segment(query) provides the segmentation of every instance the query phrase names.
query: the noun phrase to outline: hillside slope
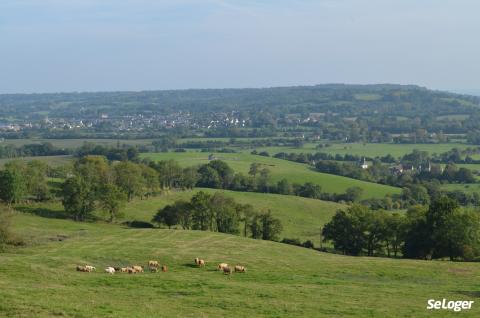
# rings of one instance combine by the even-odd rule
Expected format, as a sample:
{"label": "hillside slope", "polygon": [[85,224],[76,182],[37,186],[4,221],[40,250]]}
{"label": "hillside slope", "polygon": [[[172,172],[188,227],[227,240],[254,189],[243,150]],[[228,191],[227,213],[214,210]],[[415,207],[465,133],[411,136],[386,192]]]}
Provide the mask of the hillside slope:
{"label": "hillside slope", "polygon": [[[343,193],[348,187],[359,187],[363,189],[362,198],[382,198],[388,194],[400,193],[401,189],[389,186],[328,174],[322,173],[315,171],[308,165],[270,157],[266,157],[244,153],[216,153],[215,157],[226,162],[237,172],[241,172],[246,175],[248,172],[251,163],[255,162],[263,164],[271,171],[273,183],[285,178],[293,183],[301,183],[310,182],[322,186],[322,191],[332,193]],[[209,153],[195,152],[184,152],[180,153],[145,153],[141,154],[142,158],[149,158],[153,160],[163,160],[174,159],[184,166],[191,166],[208,163],[208,159]]]}
{"label": "hillside slope", "polygon": [[[344,316],[369,317],[429,317],[433,313],[425,309],[427,299],[479,299],[478,283],[474,278],[479,276],[480,270],[476,264],[388,259],[339,256],[267,241],[261,241],[214,233],[174,230],[132,230],[110,225],[78,223],[70,221],[49,219],[20,214],[15,217],[17,233],[28,235],[27,239],[36,244],[0,255],[0,316],[48,317],[54,316],[97,317],[335,317]],[[149,259],[157,259],[169,266],[168,273],[121,274],[109,275],[101,272],[105,265],[145,264]],[[242,264],[248,267],[247,273],[226,276],[214,269],[215,264],[223,261]],[[75,272],[76,264],[95,264],[99,270],[95,273]],[[193,258],[198,256],[207,260],[207,268],[201,269],[192,266]],[[462,316],[470,317],[478,316],[480,307],[474,306],[472,310],[463,312]],[[449,312],[435,312],[444,317]]]}

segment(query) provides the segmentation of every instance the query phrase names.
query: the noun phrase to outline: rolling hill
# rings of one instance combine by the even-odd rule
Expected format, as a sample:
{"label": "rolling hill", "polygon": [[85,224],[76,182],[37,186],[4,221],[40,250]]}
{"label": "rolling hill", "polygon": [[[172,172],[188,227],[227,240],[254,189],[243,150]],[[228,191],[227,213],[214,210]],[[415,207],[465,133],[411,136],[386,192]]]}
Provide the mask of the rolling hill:
{"label": "rolling hill", "polygon": [[[476,278],[480,275],[480,270],[476,264],[434,261],[399,260],[335,255],[273,242],[255,240],[215,233],[175,230],[141,229],[127,229],[114,225],[83,223],[19,214],[15,216],[15,232],[25,237],[29,245],[0,255],[0,312],[1,316],[34,317],[66,316],[71,317],[268,317],[335,317],[344,316],[371,317],[422,317],[458,315],[452,311],[433,312],[426,310],[427,299],[477,300],[480,295]],[[170,267],[168,273],[119,274],[109,275],[102,272],[103,267],[111,265],[145,264],[149,259],[156,259]],[[224,262],[247,265],[247,273],[227,276],[215,270],[215,263]],[[91,264],[97,267],[97,273],[83,273],[74,271],[77,264]],[[207,268],[198,269],[193,264],[194,257],[203,257],[207,262]],[[475,304],[472,310],[462,312],[463,317],[478,317],[480,308]]]}
{"label": "rolling hill", "polygon": [[[362,198],[382,198],[388,194],[400,193],[401,189],[393,187],[339,176],[317,172],[307,165],[274,158],[248,154],[249,153],[216,153],[215,157],[228,163],[235,171],[247,174],[251,163],[255,162],[263,164],[272,172],[272,182],[276,182],[284,178],[288,179],[291,183],[301,183],[310,182],[322,186],[322,191],[332,193],[343,193],[347,188],[357,186],[363,189]],[[191,166],[208,163],[208,159],[209,153],[195,152],[175,152],[173,153],[144,153],[140,155],[144,158],[149,158],[153,160],[164,160],[173,159],[179,162],[183,166]]]}

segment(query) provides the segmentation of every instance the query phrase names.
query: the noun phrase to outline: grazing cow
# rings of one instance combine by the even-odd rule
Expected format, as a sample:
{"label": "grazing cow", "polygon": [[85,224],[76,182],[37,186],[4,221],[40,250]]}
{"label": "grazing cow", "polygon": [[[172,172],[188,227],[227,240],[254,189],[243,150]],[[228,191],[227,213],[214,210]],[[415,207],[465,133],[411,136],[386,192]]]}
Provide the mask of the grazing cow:
{"label": "grazing cow", "polygon": [[246,267],[239,265],[237,265],[234,267],[235,271],[236,272],[245,273],[246,271]]}
{"label": "grazing cow", "polygon": [[87,272],[87,271],[86,267],[77,265],[76,268],[77,271],[86,272]]}
{"label": "grazing cow", "polygon": [[200,259],[199,258],[195,258],[194,261],[196,265],[200,265],[199,264]]}
{"label": "grazing cow", "polygon": [[114,268],[116,272],[120,272],[121,271],[121,267],[114,267]]}
{"label": "grazing cow", "polygon": [[94,266],[86,265],[85,266],[86,270],[89,272],[96,271],[96,268]]}
{"label": "grazing cow", "polygon": [[158,272],[158,268],[156,267],[150,267],[150,271],[153,273],[154,273]]}
{"label": "grazing cow", "polygon": [[218,263],[217,270],[218,270],[220,271],[229,266],[228,265],[227,263],[220,263],[219,265]]}
{"label": "grazing cow", "polygon": [[142,266],[140,266],[134,265],[133,268],[135,271],[136,272],[144,272],[144,270]]}
{"label": "grazing cow", "polygon": [[161,269],[163,273],[164,272],[167,272],[168,269],[166,265],[162,265]]}
{"label": "grazing cow", "polygon": [[233,269],[227,266],[228,267],[224,267],[223,270],[223,271],[225,275],[229,275],[233,273]]}
{"label": "grazing cow", "polygon": [[124,267],[120,269],[120,272],[125,273],[129,272],[128,271],[128,268],[126,267]]}
{"label": "grazing cow", "polygon": [[159,262],[157,261],[150,260],[148,263],[149,268],[150,267],[159,268],[160,266]]}
{"label": "grazing cow", "polygon": [[126,268],[128,273],[131,274],[135,274],[136,273],[135,269],[131,267],[128,267]]}
{"label": "grazing cow", "polygon": [[206,263],[205,260],[201,259],[199,259],[198,262],[197,266],[198,265],[200,267],[205,267]]}
{"label": "grazing cow", "polygon": [[115,269],[112,267],[107,267],[106,269],[105,267],[105,272],[109,274],[113,274],[115,273]]}

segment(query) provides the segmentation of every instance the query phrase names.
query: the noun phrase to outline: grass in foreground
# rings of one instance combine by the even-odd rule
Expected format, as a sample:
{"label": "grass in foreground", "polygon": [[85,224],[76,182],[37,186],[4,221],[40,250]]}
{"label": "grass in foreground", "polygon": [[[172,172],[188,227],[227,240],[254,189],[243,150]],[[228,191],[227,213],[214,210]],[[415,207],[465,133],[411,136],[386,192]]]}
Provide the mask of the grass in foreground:
{"label": "grass in foreground", "polygon": [[[17,233],[28,235],[36,244],[0,255],[0,314],[4,316],[37,317],[65,316],[84,317],[335,317],[345,316],[366,317],[421,317],[459,315],[452,312],[432,312],[425,309],[429,298],[456,300],[460,299],[480,301],[480,288],[475,278],[480,275],[478,264],[339,256],[272,242],[262,241],[215,233],[175,230],[133,230],[111,225],[78,223],[71,221],[48,219],[20,214],[15,217]],[[155,274],[149,273],[133,275],[123,274],[108,275],[100,271],[108,265],[144,264],[150,259],[157,259],[169,266],[169,272]],[[214,270],[215,264],[223,261],[234,264],[240,263],[248,267],[247,274],[236,274],[228,277]],[[95,264],[99,270],[96,274],[75,272],[75,264]],[[193,257],[202,257],[208,261],[206,270],[193,267]],[[480,315],[480,307],[475,303],[472,310],[463,312],[461,316],[472,317]],[[59,234],[64,240],[58,241]]]}

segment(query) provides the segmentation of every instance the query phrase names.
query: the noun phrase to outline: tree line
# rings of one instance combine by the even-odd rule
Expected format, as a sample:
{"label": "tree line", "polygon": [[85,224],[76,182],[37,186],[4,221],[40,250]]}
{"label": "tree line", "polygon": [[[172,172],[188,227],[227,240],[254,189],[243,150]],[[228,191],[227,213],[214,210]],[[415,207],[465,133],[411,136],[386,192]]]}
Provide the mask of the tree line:
{"label": "tree line", "polygon": [[155,223],[171,227],[179,226],[184,229],[188,229],[226,233],[240,235],[256,239],[271,240],[278,240],[278,236],[282,230],[282,225],[279,219],[273,217],[270,211],[262,212],[258,212],[250,204],[238,204],[234,199],[219,192],[214,193],[213,195],[200,191],[193,196],[189,201],[180,200],[159,210],[152,220]]}
{"label": "tree line", "polygon": [[452,260],[476,260],[480,255],[480,216],[477,211],[465,210],[460,209],[458,203],[453,199],[446,197],[442,197],[432,202],[429,206],[416,206],[409,209],[405,215],[380,211],[374,211],[364,206],[356,205],[337,212],[329,223],[324,226],[322,233],[325,242],[332,241],[335,250],[347,255],[387,256],[424,259],[431,259],[448,258]]}

